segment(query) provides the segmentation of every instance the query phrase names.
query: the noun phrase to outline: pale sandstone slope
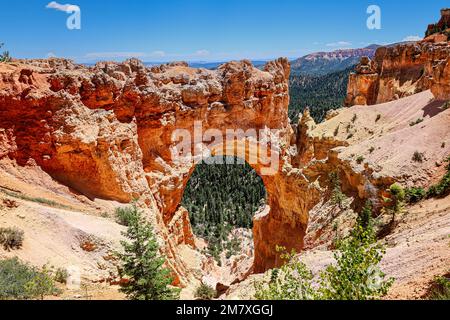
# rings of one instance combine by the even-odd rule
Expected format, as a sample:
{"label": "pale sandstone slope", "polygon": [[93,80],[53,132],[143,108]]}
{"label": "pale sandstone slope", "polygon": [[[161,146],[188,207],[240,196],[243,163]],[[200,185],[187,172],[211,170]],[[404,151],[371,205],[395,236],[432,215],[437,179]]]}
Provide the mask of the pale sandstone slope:
{"label": "pale sandstone slope", "polygon": [[[450,153],[450,108],[445,111],[444,106],[445,101],[437,101],[429,90],[419,94],[395,101],[369,107],[355,106],[351,108],[343,109],[333,118],[317,126],[310,134],[315,137],[327,137],[350,145],[340,150],[338,157],[342,162],[347,162],[354,168],[355,172],[363,172],[367,166],[374,171],[374,177],[389,177],[408,186],[427,186],[431,183],[436,182],[443,174],[445,165],[443,161]],[[423,163],[413,162],[413,156],[416,151],[424,155]],[[357,161],[359,155],[365,159],[358,165]],[[424,121],[412,126],[410,125],[419,119]]]}

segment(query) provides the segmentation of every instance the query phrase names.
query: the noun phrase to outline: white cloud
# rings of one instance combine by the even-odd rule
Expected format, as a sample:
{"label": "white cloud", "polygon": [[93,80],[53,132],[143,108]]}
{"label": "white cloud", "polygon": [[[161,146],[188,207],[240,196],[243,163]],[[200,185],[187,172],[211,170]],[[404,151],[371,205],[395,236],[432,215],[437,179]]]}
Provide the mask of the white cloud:
{"label": "white cloud", "polygon": [[85,58],[90,59],[107,59],[126,58],[142,58],[148,56],[144,53],[140,52],[95,52],[93,53],[89,53],[85,55]]}
{"label": "white cloud", "polygon": [[326,44],[327,47],[347,47],[352,45],[352,43],[345,41],[337,41],[339,42],[335,42]]}
{"label": "white cloud", "polygon": [[162,58],[166,56],[166,53],[164,51],[158,50],[159,51],[155,51],[150,54],[150,56]]}
{"label": "white cloud", "polygon": [[53,9],[65,12],[73,11],[75,6],[76,8],[77,6],[70,4],[65,4],[63,5],[58,3],[54,1],[53,1],[49,3],[48,3],[46,7],[46,8],[51,9]]}
{"label": "white cloud", "polygon": [[47,52],[46,58],[56,58],[57,57],[53,52],[49,52],[48,54]]}
{"label": "white cloud", "polygon": [[197,52],[196,50],[195,56],[203,57],[211,55],[209,54],[211,53],[207,50],[198,50]]}
{"label": "white cloud", "polygon": [[406,37],[401,41],[407,42],[405,41],[420,41],[424,38],[422,38],[416,35],[411,35]]}

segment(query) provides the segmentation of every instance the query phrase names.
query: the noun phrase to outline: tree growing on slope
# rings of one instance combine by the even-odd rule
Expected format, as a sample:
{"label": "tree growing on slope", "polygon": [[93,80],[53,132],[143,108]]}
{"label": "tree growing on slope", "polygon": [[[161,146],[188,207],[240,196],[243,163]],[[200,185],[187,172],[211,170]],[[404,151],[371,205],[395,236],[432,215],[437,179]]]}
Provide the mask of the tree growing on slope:
{"label": "tree growing on slope", "polygon": [[279,269],[273,270],[270,282],[259,282],[255,284],[256,293],[254,298],[264,300],[268,299],[283,300],[310,300],[314,299],[323,300],[366,300],[377,299],[385,295],[393,283],[393,279],[385,279],[385,274],[380,270],[379,265],[385,252],[384,247],[376,243],[376,234],[374,230],[372,216],[372,206],[369,201],[360,214],[355,227],[349,237],[339,242],[335,254],[336,263],[329,266],[321,272],[318,285],[314,285],[312,272],[299,259],[295,254],[283,255],[288,263]]}
{"label": "tree growing on slope", "polygon": [[385,274],[380,270],[379,265],[384,255],[385,251],[384,247],[376,242],[376,233],[373,226],[372,215],[372,204],[368,202],[360,214],[355,227],[352,231],[351,236],[339,243],[338,250],[335,255],[336,264],[330,265],[321,274],[321,286],[319,290],[321,299],[332,300],[370,300],[379,298],[386,295],[393,282],[392,279],[385,280]]}
{"label": "tree growing on slope", "polygon": [[[9,51],[5,51],[1,54],[0,55],[0,62],[9,62],[11,61],[11,57],[9,53]],[[4,45],[4,43],[0,43],[0,50]]]}
{"label": "tree growing on slope", "polygon": [[128,229],[124,234],[129,241],[122,241],[124,252],[117,254],[122,263],[121,276],[128,278],[128,283],[121,288],[121,291],[125,293],[130,300],[175,300],[179,298],[179,289],[170,286],[173,280],[168,269],[164,267],[165,259],[159,253],[159,246],[155,237],[152,226],[143,218],[141,213],[135,204],[129,209]]}

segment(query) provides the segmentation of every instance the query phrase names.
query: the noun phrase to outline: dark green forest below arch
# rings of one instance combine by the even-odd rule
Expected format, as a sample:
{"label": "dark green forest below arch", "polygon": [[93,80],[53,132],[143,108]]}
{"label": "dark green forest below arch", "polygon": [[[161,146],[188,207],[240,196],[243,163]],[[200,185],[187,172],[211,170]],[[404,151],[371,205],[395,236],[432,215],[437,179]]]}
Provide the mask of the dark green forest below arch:
{"label": "dark green forest below arch", "polygon": [[181,205],[188,210],[192,227],[195,235],[204,239],[208,242],[208,250],[211,255],[216,257],[226,248],[229,235],[232,229],[237,228],[251,229],[253,225],[253,215],[265,204],[266,192],[262,179],[250,165],[240,159],[233,157],[215,157],[216,162],[224,164],[207,164],[203,162],[197,165],[185,189]]}

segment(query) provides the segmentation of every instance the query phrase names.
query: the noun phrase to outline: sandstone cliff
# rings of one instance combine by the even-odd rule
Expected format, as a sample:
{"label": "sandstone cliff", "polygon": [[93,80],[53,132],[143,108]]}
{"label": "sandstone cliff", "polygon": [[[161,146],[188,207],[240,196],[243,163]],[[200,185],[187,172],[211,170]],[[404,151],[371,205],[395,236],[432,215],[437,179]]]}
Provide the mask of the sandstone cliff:
{"label": "sandstone cliff", "polygon": [[[377,50],[374,59],[363,58],[354,73],[350,75],[347,93],[347,97],[345,102],[347,106],[358,105],[372,105],[391,101],[430,89],[438,100],[450,100],[450,44],[446,35],[438,34],[430,36],[422,41],[418,42],[389,47],[382,47]],[[448,11],[443,9],[441,23],[444,23],[449,16]]]}

